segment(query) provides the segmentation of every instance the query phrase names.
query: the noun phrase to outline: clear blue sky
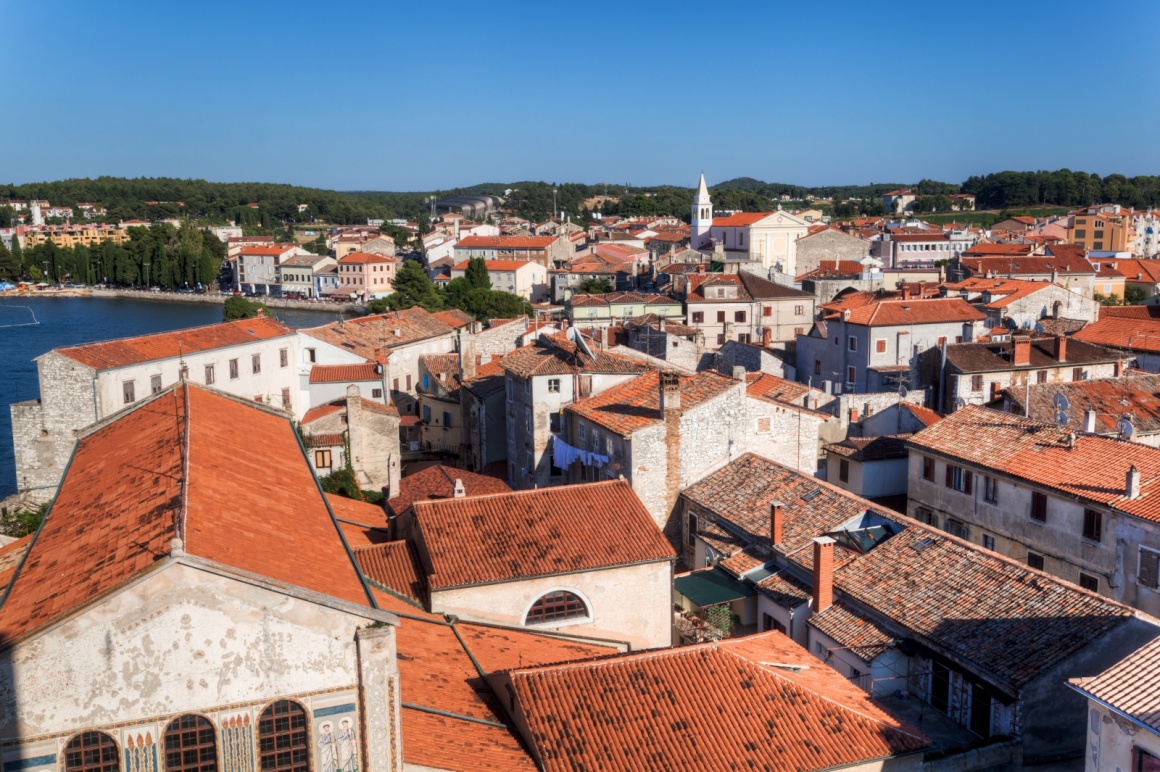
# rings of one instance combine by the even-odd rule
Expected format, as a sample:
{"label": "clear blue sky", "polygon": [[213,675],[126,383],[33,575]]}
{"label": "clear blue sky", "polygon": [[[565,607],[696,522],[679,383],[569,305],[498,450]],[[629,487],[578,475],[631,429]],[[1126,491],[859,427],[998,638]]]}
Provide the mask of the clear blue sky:
{"label": "clear blue sky", "polygon": [[7,63],[0,134],[0,181],[15,183],[95,175],[196,177],[219,181],[275,181],[340,189],[421,190],[516,180],[693,184],[702,168],[711,183],[738,176],[811,185],[937,179],[958,182],[972,174],[1009,169],[1062,168],[1131,174],[1160,174],[1160,55],[1160,1],[1138,0],[1104,6],[1075,2],[626,2],[444,3],[346,0],[342,2],[73,2],[0,0],[0,21]]}

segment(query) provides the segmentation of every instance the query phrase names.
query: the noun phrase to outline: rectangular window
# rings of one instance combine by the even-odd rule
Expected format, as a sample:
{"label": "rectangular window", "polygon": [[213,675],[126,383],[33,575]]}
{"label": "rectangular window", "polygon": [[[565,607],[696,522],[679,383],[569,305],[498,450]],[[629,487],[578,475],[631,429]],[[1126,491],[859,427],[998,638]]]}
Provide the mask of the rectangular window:
{"label": "rectangular window", "polygon": [[995,542],[994,537],[990,535],[984,534],[982,537],[981,541],[983,548],[991,551],[995,551]]}
{"label": "rectangular window", "polygon": [[251,358],[251,364],[252,374],[259,374],[261,371],[261,367],[260,354],[254,354]]}
{"label": "rectangular window", "polygon": [[1048,375],[1046,370],[1041,370],[1036,373],[1036,384],[1042,384],[1047,382],[1047,375]]}
{"label": "rectangular window", "polygon": [[123,382],[123,398],[124,404],[130,404],[135,401],[135,385],[133,380]]}
{"label": "rectangular window", "polygon": [[1072,380],[1075,381],[1084,380],[1084,372],[1082,367],[1078,367],[1073,369],[1072,376]]}
{"label": "rectangular window", "polygon": [[280,367],[284,368],[288,366],[289,361],[288,354],[288,349],[284,348],[279,350],[280,362]]}
{"label": "rectangular window", "polygon": [[772,306],[764,306],[762,309],[762,317],[768,317],[772,316]]}
{"label": "rectangular window", "polygon": [[392,378],[392,390],[395,391],[399,391],[399,380],[398,378],[394,378],[393,380]]}
{"label": "rectangular window", "polygon": [[935,478],[935,460],[931,457],[923,457],[922,458],[922,479],[933,482]]}
{"label": "rectangular window", "polygon": [[152,375],[151,378],[151,393],[155,394],[159,393],[162,389],[162,377],[159,375]]}
{"label": "rectangular window", "polygon": [[412,388],[412,383],[411,381],[412,377],[409,373],[406,377],[406,391],[410,392]]}
{"label": "rectangular window", "polygon": [[422,408],[422,419],[424,422],[431,423],[431,415],[432,415],[430,406],[424,405]]}
{"label": "rectangular window", "polygon": [[699,324],[704,322],[704,313],[700,311],[696,311],[692,313],[692,322],[695,324]]}
{"label": "rectangular window", "polygon": [[695,547],[695,536],[698,526],[697,516],[694,514],[689,514],[687,521],[687,543],[689,547]]}
{"label": "rectangular window", "polygon": [[800,316],[804,314],[804,305],[795,305],[795,312],[794,310],[795,315]]}
{"label": "rectangular window", "polygon": [[1160,772],[1160,757],[1146,751],[1139,747],[1133,747],[1132,751],[1131,772]]}
{"label": "rectangular window", "polygon": [[[554,433],[559,433],[562,428],[562,415],[557,411],[553,411],[550,415],[550,431]],[[450,416],[445,413],[445,420],[449,420]]]}
{"label": "rectangular window", "polygon": [[230,359],[229,362],[229,376],[231,380],[239,378],[239,359]]}
{"label": "rectangular window", "polygon": [[857,379],[857,372],[856,367],[849,365],[847,375],[847,384],[853,389]]}
{"label": "rectangular window", "polygon": [[1075,232],[1075,238],[1080,239],[1086,238],[1086,229],[1077,229]]}
{"label": "rectangular window", "polygon": [[884,339],[879,339],[875,341],[875,352],[881,354],[886,353],[887,349],[887,341]]}
{"label": "rectangular window", "polygon": [[938,528],[938,519],[934,512],[920,507],[915,511],[915,519],[921,522]]}
{"label": "rectangular window", "polygon": [[969,527],[964,523],[952,518],[947,518],[945,524],[944,530],[948,533],[954,536],[965,539],[969,539]]}
{"label": "rectangular window", "polygon": [[845,459],[839,459],[839,480],[842,482],[849,482],[849,462]]}
{"label": "rectangular window", "polygon": [[717,335],[717,344],[720,345],[724,345],[725,341],[725,335],[722,333]]}
{"label": "rectangular window", "polygon": [[292,410],[291,395],[290,388],[283,388],[281,391],[281,396],[282,408],[285,410]]}
{"label": "rectangular window", "polygon": [[857,351],[857,339],[852,336],[848,338],[848,350],[854,352],[852,351]]}
{"label": "rectangular window", "polygon": [[451,414],[445,410],[442,415],[443,423],[443,427],[451,427]]}
{"label": "rectangular window", "polygon": [[1029,551],[1027,557],[1027,563],[1029,567],[1038,570],[1044,570],[1045,563],[1043,555]]}
{"label": "rectangular window", "polygon": [[1139,561],[1137,575],[1137,584],[1151,589],[1160,589],[1160,551],[1141,546],[1139,552]]}
{"label": "rectangular window", "polygon": [[981,392],[983,388],[983,375],[979,374],[971,375],[971,388],[972,392]]}
{"label": "rectangular window", "polygon": [[726,311],[717,311],[717,323],[724,323],[726,320]]}
{"label": "rectangular window", "polygon": [[822,371],[822,363],[820,359],[816,359],[814,365],[814,375],[821,375]]}
{"label": "rectangular window", "polygon": [[735,322],[740,323],[746,323],[746,311],[736,311],[734,316]]}
{"label": "rectangular window", "polygon": [[579,442],[581,447],[583,447],[587,440],[587,425],[584,423],[579,423]]}
{"label": "rectangular window", "polygon": [[548,379],[548,393],[560,393],[560,379]]}
{"label": "rectangular window", "polygon": [[316,349],[312,348],[306,348],[306,356],[307,362],[312,363],[316,362]]}
{"label": "rectangular window", "polygon": [[762,618],[763,616],[762,631],[768,631],[775,630],[783,634],[786,632],[785,626],[779,622],[768,613],[763,613]]}
{"label": "rectangular window", "polygon": [[738,333],[737,340],[742,343],[750,343],[750,335],[747,333]]}
{"label": "rectangular window", "polygon": [[215,370],[214,365],[207,365],[204,367],[205,385],[213,385],[215,378]]}
{"label": "rectangular window", "polygon": [[1040,492],[1032,492],[1031,511],[1030,515],[1033,520],[1040,522],[1046,522],[1047,518],[1047,496]]}
{"label": "rectangular window", "polygon": [[1100,542],[1102,537],[1102,512],[1090,509],[1085,509],[1083,516],[1083,538],[1093,542]]}
{"label": "rectangular window", "polygon": [[1087,574],[1081,572],[1079,576],[1079,585],[1084,589],[1094,592],[1099,592],[1099,582],[1098,577]]}
{"label": "rectangular window", "polygon": [[984,500],[993,504],[998,502],[998,483],[997,479],[988,476],[984,476]]}
{"label": "rectangular window", "polygon": [[317,469],[330,469],[332,465],[332,451],[328,449],[319,449],[314,451],[314,464]]}
{"label": "rectangular window", "polygon": [[383,390],[380,388],[373,388],[372,391],[372,397],[376,399],[381,399],[383,395]]}

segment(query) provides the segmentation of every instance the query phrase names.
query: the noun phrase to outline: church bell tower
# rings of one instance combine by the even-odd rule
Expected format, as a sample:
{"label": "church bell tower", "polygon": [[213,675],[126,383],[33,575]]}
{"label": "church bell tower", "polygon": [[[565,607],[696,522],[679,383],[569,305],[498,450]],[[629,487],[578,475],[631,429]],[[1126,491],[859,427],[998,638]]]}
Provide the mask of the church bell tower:
{"label": "church bell tower", "polygon": [[712,204],[703,173],[700,176],[698,191],[693,199],[691,210],[691,245],[693,249],[700,249],[706,246],[710,240],[710,233],[713,217],[713,211]]}

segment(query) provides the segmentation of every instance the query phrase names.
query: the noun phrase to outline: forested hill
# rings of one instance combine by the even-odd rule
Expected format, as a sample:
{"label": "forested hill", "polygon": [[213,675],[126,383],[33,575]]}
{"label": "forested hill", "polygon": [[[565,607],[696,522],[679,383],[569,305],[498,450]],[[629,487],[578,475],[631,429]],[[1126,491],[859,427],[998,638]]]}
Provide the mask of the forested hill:
{"label": "forested hill", "polygon": [[[634,187],[621,183],[582,184],[533,181],[484,183],[445,191],[389,192],[344,192],[272,183],[221,183],[187,179],[102,177],[16,185],[0,185],[0,208],[6,199],[44,199],[61,206],[90,201],[108,209],[108,221],[181,217],[218,222],[230,220],[246,226],[281,227],[283,223],[321,221],[342,224],[364,223],[368,218],[419,218],[424,211],[427,196],[463,193],[507,194],[508,205],[516,214],[532,220],[544,220],[555,208],[581,220],[591,215],[585,203],[605,214],[687,216],[694,191],[691,187],[665,186]],[[859,200],[869,211],[879,208],[883,192],[906,186],[922,197],[941,197],[960,192],[975,194],[978,209],[1004,209],[1048,205],[1075,207],[1103,201],[1141,208],[1160,205],[1160,176],[1099,175],[1062,169],[1057,171],[1002,172],[972,177],[960,184],[924,179],[916,183],[874,183],[867,185],[808,186],[764,182],[750,177],[735,178],[711,187],[717,210],[767,211],[775,207],[783,194],[798,202],[808,197]],[[609,200],[592,201],[597,196],[611,196]]]}

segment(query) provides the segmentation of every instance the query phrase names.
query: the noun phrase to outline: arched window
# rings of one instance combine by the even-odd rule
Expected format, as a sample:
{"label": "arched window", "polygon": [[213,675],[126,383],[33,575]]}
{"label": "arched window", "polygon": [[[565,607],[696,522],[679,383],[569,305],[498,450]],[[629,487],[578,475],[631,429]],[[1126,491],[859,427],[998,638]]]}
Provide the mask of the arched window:
{"label": "arched window", "polygon": [[270,705],[261,713],[258,726],[259,734],[260,768],[264,772],[309,772],[309,745],[306,713],[298,703],[287,700],[280,700]]}
{"label": "arched window", "polygon": [[565,591],[555,591],[541,597],[530,607],[525,620],[525,624],[540,624],[556,622],[571,619],[588,617],[589,613],[586,604],[580,597],[573,593]]}
{"label": "arched window", "polygon": [[215,731],[211,722],[202,716],[187,714],[174,719],[166,728],[163,738],[164,742],[165,764],[167,772],[216,772],[217,767]]}
{"label": "arched window", "polygon": [[116,772],[120,769],[118,748],[114,740],[108,735],[102,732],[84,732],[73,737],[64,748],[64,772]]}

